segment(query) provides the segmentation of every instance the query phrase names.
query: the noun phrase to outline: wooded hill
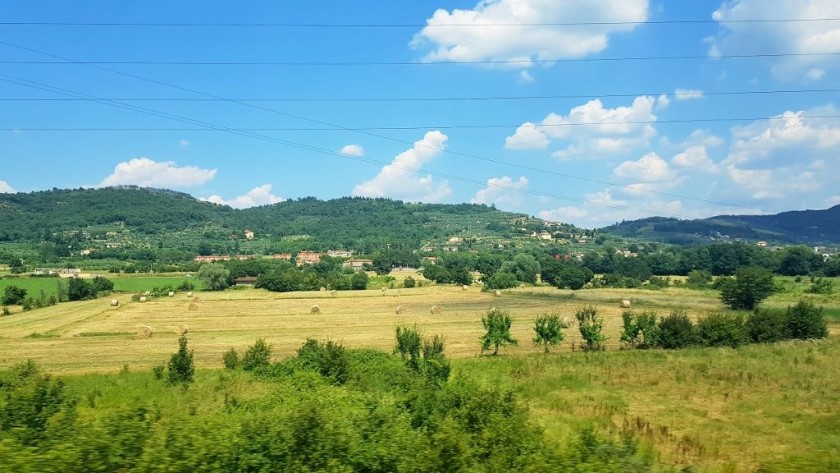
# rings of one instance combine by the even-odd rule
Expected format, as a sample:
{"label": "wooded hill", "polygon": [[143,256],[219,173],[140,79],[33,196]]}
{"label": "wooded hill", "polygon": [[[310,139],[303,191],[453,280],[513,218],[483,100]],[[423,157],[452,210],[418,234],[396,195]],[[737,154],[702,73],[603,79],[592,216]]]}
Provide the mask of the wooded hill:
{"label": "wooded hill", "polygon": [[484,205],[415,204],[385,199],[347,198],[325,201],[310,197],[242,210],[200,201],[187,194],[172,191],[132,187],[59,190],[0,195],[0,243],[34,243],[51,241],[72,244],[78,249],[89,241],[121,246],[176,247],[201,252],[214,252],[221,244],[229,251],[232,241],[247,245],[244,235],[246,229],[254,231],[256,240],[275,243],[281,250],[287,247],[320,250],[344,248],[366,254],[389,244],[415,249],[427,244],[444,245],[450,237],[464,238],[464,245],[487,244],[517,237],[525,237],[545,229],[555,232],[581,232],[571,225],[547,227],[545,222],[520,214],[503,212]]}
{"label": "wooded hill", "polygon": [[840,244],[840,204],[829,209],[819,210],[790,211],[772,215],[722,215],[705,219],[683,220],[656,217],[624,222],[603,228],[602,230],[622,237],[661,241],[665,243],[679,244],[708,243],[713,239],[717,241],[738,238],[750,240],[765,240],[772,243],[823,244]]}

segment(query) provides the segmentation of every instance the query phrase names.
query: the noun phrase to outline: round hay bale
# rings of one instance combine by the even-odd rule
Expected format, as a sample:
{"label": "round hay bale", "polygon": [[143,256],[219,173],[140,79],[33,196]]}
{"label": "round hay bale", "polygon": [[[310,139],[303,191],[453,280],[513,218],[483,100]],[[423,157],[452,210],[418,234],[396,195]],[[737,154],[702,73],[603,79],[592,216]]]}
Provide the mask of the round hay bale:
{"label": "round hay bale", "polygon": [[193,292],[189,291],[191,292],[187,292],[187,294],[186,294],[188,298],[192,298],[193,296]]}
{"label": "round hay bale", "polygon": [[200,298],[198,296],[194,296],[196,297],[193,297],[193,303],[197,303],[200,302]]}
{"label": "round hay bale", "polygon": [[568,316],[564,316],[561,321],[561,327],[565,329],[569,328],[574,324],[574,320]]}
{"label": "round hay bale", "polygon": [[189,329],[187,325],[185,324],[179,324],[174,327],[174,331],[176,335],[182,336],[187,334]]}
{"label": "round hay bale", "polygon": [[311,307],[310,311],[312,314],[316,314],[320,312],[320,308],[319,305],[316,304]]}
{"label": "round hay bale", "polygon": [[168,293],[168,297],[174,297],[175,293],[174,291],[169,291]]}
{"label": "round hay bale", "polygon": [[494,296],[499,297],[503,294],[502,293],[500,289],[499,291],[498,289],[494,291]]}
{"label": "round hay bale", "polygon": [[442,313],[443,308],[439,305],[433,305],[431,308],[431,314],[436,315]]}
{"label": "round hay bale", "polygon": [[113,299],[110,301],[110,305],[113,307],[117,307],[119,304],[119,300],[117,299]]}
{"label": "round hay bale", "polygon": [[337,295],[337,291],[333,290],[332,290],[330,294],[332,295],[330,296],[335,296]]}
{"label": "round hay bale", "polygon": [[188,310],[191,311],[197,311],[198,309],[198,305],[194,303],[190,303],[188,307]]}
{"label": "round hay bale", "polygon": [[150,338],[153,334],[153,328],[147,325],[139,325],[136,332],[138,338]]}
{"label": "round hay bale", "polygon": [[396,314],[403,314],[405,310],[405,309],[402,305],[398,305],[395,310]]}
{"label": "round hay bale", "polygon": [[620,308],[628,309],[631,308],[631,301],[626,299],[620,302]]}
{"label": "round hay bale", "polygon": [[142,303],[147,301],[147,297],[146,296],[142,296],[138,299],[140,300],[138,301]]}
{"label": "round hay bale", "polygon": [[462,285],[462,289],[463,291],[467,291],[469,288],[469,286],[467,285]]}
{"label": "round hay bale", "polygon": [[324,292],[328,289],[325,287],[320,287],[320,292]]}

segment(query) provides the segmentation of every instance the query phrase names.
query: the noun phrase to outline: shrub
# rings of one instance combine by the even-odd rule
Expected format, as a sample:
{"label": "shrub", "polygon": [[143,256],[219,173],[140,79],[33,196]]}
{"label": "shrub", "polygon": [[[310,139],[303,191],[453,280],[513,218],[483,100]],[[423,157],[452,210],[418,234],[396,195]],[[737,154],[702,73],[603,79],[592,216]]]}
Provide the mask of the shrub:
{"label": "shrub", "polygon": [[182,335],[179,339],[179,350],[171,356],[168,366],[168,375],[170,384],[185,383],[189,383],[193,381],[194,373],[193,352],[187,350],[187,337]]}
{"label": "shrub", "polygon": [[578,322],[579,330],[584,342],[583,350],[588,351],[598,351],[606,349],[603,343],[606,339],[602,332],[603,330],[603,322],[602,318],[598,317],[596,308],[592,306],[586,306],[577,310],[575,316]]}
{"label": "shrub", "polygon": [[164,375],[165,369],[164,365],[156,365],[152,367],[153,374],[155,379],[160,380],[162,380]]}
{"label": "shrub", "polygon": [[519,282],[512,273],[500,271],[496,273],[485,281],[484,287],[488,290],[512,288],[518,286]]}
{"label": "shrub", "polygon": [[657,346],[659,342],[660,332],[657,322],[657,314],[651,311],[647,311],[640,314],[636,315],[631,311],[626,311],[622,314],[623,324],[623,329],[620,341],[628,348],[651,348]]}
{"label": "shrub", "polygon": [[3,305],[20,305],[25,299],[28,290],[12,285],[8,285],[4,290]]}
{"label": "shrub", "polygon": [[416,286],[416,282],[414,278],[410,276],[408,276],[404,279],[403,283],[403,287],[406,288],[413,288]]}
{"label": "shrub", "polygon": [[231,369],[231,370],[235,369],[239,366],[240,362],[238,353],[233,347],[227,351],[222,355],[224,365],[226,369]]}
{"label": "shrub", "polygon": [[752,342],[757,343],[770,343],[785,340],[791,338],[789,329],[787,325],[788,318],[786,312],[782,310],[768,309],[757,309],[747,318],[746,325],[746,330]]}
{"label": "shrub", "polygon": [[660,320],[659,325],[660,335],[659,344],[662,348],[671,349],[683,348],[694,344],[696,340],[696,336],[695,327],[684,311],[676,310]]}
{"label": "shrub", "polygon": [[735,313],[712,313],[699,319],[697,325],[697,336],[698,340],[702,345],[711,347],[728,346],[734,348],[745,344],[749,342],[749,337],[745,325],[743,316]]}
{"label": "shrub", "polygon": [[369,278],[368,274],[364,271],[360,271],[355,273],[351,278],[351,289],[356,290],[363,290],[367,289]]}
{"label": "shrub", "polygon": [[412,327],[405,327],[397,326],[395,332],[396,342],[395,353],[399,353],[401,357],[406,363],[410,367],[415,370],[419,370],[419,361],[422,342],[422,338],[416,325]]}
{"label": "shrub", "polygon": [[424,340],[422,352],[423,358],[422,373],[430,380],[436,383],[447,382],[451,369],[450,365],[444,354],[444,340],[442,336],[435,334],[432,338],[428,338]]}
{"label": "shrub", "polygon": [[345,349],[341,344],[335,343],[329,339],[324,345],[313,339],[308,339],[298,351],[297,361],[302,368],[315,370],[322,376],[331,380],[334,385],[344,385],[349,379],[349,357]]}
{"label": "shrub", "polygon": [[820,294],[829,295],[833,293],[833,285],[831,281],[827,279],[821,278],[817,278],[813,283],[806,291],[807,293],[814,294]]}
{"label": "shrub", "polygon": [[242,358],[242,366],[245,371],[252,371],[262,367],[268,366],[270,362],[271,350],[270,345],[267,344],[264,339],[260,338],[250,347],[246,350]]}
{"label": "shrub", "polygon": [[787,320],[787,327],[791,337],[797,339],[801,339],[824,338],[828,336],[827,326],[822,316],[823,311],[822,307],[817,307],[810,301],[802,299],[794,306],[788,307],[786,312]]}
{"label": "shrub", "polygon": [[560,318],[557,314],[542,314],[535,320],[534,325],[535,337],[533,341],[535,345],[543,344],[545,353],[548,353],[550,346],[554,346],[563,341],[564,337],[562,330]]}
{"label": "shrub", "polygon": [[696,288],[706,288],[712,280],[712,275],[710,272],[703,270],[691,270],[688,274],[685,284],[689,287]]}

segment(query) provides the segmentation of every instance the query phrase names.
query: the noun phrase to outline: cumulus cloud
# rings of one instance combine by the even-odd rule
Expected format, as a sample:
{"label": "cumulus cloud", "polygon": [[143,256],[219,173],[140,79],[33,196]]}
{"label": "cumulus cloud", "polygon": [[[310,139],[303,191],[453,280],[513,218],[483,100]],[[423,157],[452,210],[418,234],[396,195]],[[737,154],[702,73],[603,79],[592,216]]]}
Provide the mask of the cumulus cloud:
{"label": "cumulus cloud", "polygon": [[347,144],[340,149],[339,153],[350,156],[359,157],[364,156],[364,149],[361,145],[355,144]]}
{"label": "cumulus cloud", "polygon": [[528,71],[526,70],[521,70],[518,76],[518,82],[521,84],[525,84],[530,83],[535,81],[535,79],[532,74]]}
{"label": "cumulus cloud", "polygon": [[614,176],[620,179],[647,182],[660,182],[673,179],[676,175],[671,169],[668,163],[655,152],[651,152],[646,154],[636,161],[625,161],[617,166],[613,171]]}
{"label": "cumulus cloud", "polygon": [[436,183],[431,175],[417,177],[417,172],[425,164],[429,163],[443,152],[448,136],[436,130],[426,133],[422,140],[415,142],[413,147],[397,155],[391,163],[383,167],[376,176],[355,186],[352,192],[353,196],[374,197],[386,197],[412,201],[439,202],[453,193],[447,182]]}
{"label": "cumulus cloud", "polygon": [[[422,59],[427,62],[450,61],[522,61],[514,67],[528,67],[531,61],[582,57],[600,52],[608,47],[611,35],[632,31],[640,25],[626,22],[642,22],[648,19],[649,0],[592,0],[585,2],[570,0],[480,0],[473,9],[436,10],[423,29],[413,38],[412,47],[429,51]],[[593,18],[602,23],[597,25],[553,26],[548,23],[592,22]]]}
{"label": "cumulus cloud", "polygon": [[661,110],[666,108],[670,105],[670,101],[669,97],[665,94],[661,94],[661,95],[657,97],[655,107],[656,109]]}
{"label": "cumulus cloud", "polygon": [[710,159],[705,145],[697,145],[688,148],[674,156],[671,161],[675,166],[692,171],[707,173],[717,173],[717,167],[714,162]]}
{"label": "cumulus cloud", "polygon": [[179,141],[179,145],[183,147],[188,147],[192,144],[191,143],[189,140],[183,139]]}
{"label": "cumulus cloud", "polygon": [[703,90],[695,89],[685,89],[677,88],[674,93],[674,97],[677,101],[696,100],[702,98],[704,94]]}
{"label": "cumulus cloud", "polygon": [[281,202],[286,199],[272,194],[272,184],[265,184],[254,188],[245,194],[226,200],[218,195],[212,195],[208,197],[203,197],[198,200],[210,202],[221,205],[227,205],[233,208],[240,209],[273,204]]}
{"label": "cumulus cloud", "polygon": [[552,222],[569,222],[573,220],[579,221],[587,216],[588,212],[582,208],[568,206],[566,207],[560,207],[552,209],[539,211],[538,215],[541,219]]}
{"label": "cumulus cloud", "polygon": [[519,206],[523,200],[519,191],[526,188],[529,182],[526,177],[521,176],[515,181],[509,176],[489,178],[486,187],[478,191],[471,201],[471,203],[482,204],[495,204],[497,207],[505,209],[513,209]]}
{"label": "cumulus cloud", "polygon": [[[725,2],[713,14],[713,19],[720,23],[720,32],[707,40],[710,44],[709,54],[713,56],[737,54],[765,54],[771,52],[795,53],[799,54],[840,52],[840,23],[831,21],[793,22],[737,22],[741,20],[770,19],[840,18],[840,3],[835,0],[740,0]],[[819,79],[828,70],[837,70],[840,65],[835,57],[823,55],[781,57],[770,59],[774,75],[785,80],[806,77],[812,80]]]}
{"label": "cumulus cloud", "polygon": [[113,173],[105,178],[98,186],[102,187],[124,185],[135,185],[145,187],[153,187],[178,188],[199,186],[213,179],[217,173],[217,169],[204,169],[192,166],[184,166],[180,167],[173,161],[157,162],[145,157],[141,157],[117,164]]}
{"label": "cumulus cloud", "polygon": [[16,193],[16,190],[10,185],[6,182],[2,180],[0,180],[0,193]]}
{"label": "cumulus cloud", "polygon": [[647,144],[656,133],[653,123],[657,118],[653,111],[657,99],[649,96],[639,96],[630,105],[607,109],[599,99],[592,100],[582,105],[572,108],[566,116],[552,113],[547,116],[539,123],[527,122],[517,128],[515,134],[506,138],[506,149],[546,149],[552,140],[570,142],[566,148],[552,153],[554,157],[565,160],[580,157],[589,157],[596,158],[609,154],[619,154]]}

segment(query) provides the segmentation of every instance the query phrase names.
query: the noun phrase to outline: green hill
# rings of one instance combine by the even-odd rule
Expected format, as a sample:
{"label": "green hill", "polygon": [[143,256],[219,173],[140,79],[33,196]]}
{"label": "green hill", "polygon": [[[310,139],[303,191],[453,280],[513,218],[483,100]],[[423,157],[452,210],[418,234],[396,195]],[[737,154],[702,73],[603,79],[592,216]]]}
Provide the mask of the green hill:
{"label": "green hill", "polygon": [[776,243],[821,244],[840,244],[840,205],[824,210],[789,211],[773,215],[726,215],[694,220],[682,220],[656,217],[624,222],[603,228],[602,231],[628,238],[637,238],[675,244],[704,243],[712,240],[731,239],[763,240]]}

